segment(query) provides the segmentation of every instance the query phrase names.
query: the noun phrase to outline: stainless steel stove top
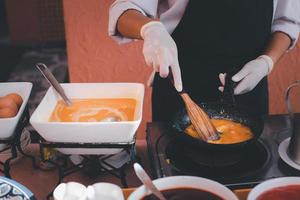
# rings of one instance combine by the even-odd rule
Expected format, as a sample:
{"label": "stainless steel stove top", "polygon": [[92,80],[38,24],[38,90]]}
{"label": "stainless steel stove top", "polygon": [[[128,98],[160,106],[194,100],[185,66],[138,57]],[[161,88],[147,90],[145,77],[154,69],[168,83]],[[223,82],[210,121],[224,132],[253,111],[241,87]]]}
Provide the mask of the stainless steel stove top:
{"label": "stainless steel stove top", "polygon": [[[278,153],[278,147],[281,141],[290,136],[290,126],[288,118],[286,115],[274,115],[268,117],[265,121],[265,125],[264,130],[258,142],[254,146],[252,150],[246,154],[244,159],[229,169],[224,168],[223,173],[217,168],[191,164],[187,154],[181,154],[185,151],[184,147],[178,148],[174,141],[174,137],[167,134],[168,129],[166,124],[160,123],[149,123],[147,129],[147,139],[149,158],[151,162],[151,170],[153,178],[158,178],[167,176],[182,175],[188,175],[199,176],[212,179],[222,183],[233,189],[246,188],[250,188],[263,181],[272,178],[286,176],[300,176],[300,172],[290,167],[281,160]],[[300,118],[300,114],[295,116]]]}

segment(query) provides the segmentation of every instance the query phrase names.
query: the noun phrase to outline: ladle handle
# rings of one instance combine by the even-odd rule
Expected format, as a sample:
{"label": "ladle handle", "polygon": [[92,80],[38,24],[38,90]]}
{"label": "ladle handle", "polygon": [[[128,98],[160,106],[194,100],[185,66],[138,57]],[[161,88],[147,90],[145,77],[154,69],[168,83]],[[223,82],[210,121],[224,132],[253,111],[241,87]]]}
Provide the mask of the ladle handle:
{"label": "ladle handle", "polygon": [[294,162],[300,164],[300,128],[297,128],[297,124],[295,121],[295,119],[294,114],[292,110],[292,106],[290,100],[290,93],[293,88],[297,86],[300,86],[300,80],[298,80],[287,88],[285,96],[285,100],[286,104],[290,119],[291,125],[292,134],[288,150],[288,154]]}
{"label": "ladle handle", "polygon": [[36,66],[40,71],[43,75],[53,87],[59,94],[63,99],[68,106],[71,106],[72,104],[72,103],[68,98],[65,93],[63,89],[51,72],[45,64],[41,63],[37,63]]}
{"label": "ladle handle", "polygon": [[154,69],[153,70],[150,75],[147,81],[147,85],[148,87],[152,87],[153,85],[154,80],[156,72]]}
{"label": "ladle handle", "polygon": [[137,163],[135,163],[134,166],[135,173],[145,186],[147,188],[160,200],[167,200],[163,195],[157,188],[153,183],[149,176],[148,175],[141,166]]}

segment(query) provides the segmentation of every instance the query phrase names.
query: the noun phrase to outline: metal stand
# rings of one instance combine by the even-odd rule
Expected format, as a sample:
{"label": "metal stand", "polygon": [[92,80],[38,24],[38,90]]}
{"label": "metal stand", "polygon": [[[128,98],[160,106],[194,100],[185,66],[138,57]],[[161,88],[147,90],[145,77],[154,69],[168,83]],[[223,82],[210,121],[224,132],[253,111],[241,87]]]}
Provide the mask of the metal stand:
{"label": "metal stand", "polygon": [[33,168],[37,168],[36,162],[34,157],[25,153],[22,148],[21,141],[21,137],[24,127],[28,124],[29,120],[29,116],[28,107],[26,107],[19,121],[15,131],[13,135],[7,138],[1,138],[0,140],[0,144],[6,144],[9,146],[0,151],[0,153],[1,153],[9,149],[11,149],[11,157],[10,157],[5,161],[4,162],[0,161],[0,165],[2,166],[2,169],[0,169],[0,172],[4,173],[5,177],[11,178],[10,171],[10,162],[16,158],[17,158],[18,154],[18,150],[22,155],[31,159]]}
{"label": "metal stand", "polygon": [[[120,168],[116,168],[107,162],[107,160],[114,155],[81,155],[84,159],[80,163],[76,165],[68,166],[68,159],[70,155],[61,155],[62,160],[53,161],[45,158],[44,154],[41,152],[41,159],[43,162],[47,162],[52,164],[56,166],[58,170],[58,181],[55,187],[61,183],[65,177],[78,171],[83,170],[88,168],[88,172],[92,172],[91,177],[101,174],[102,172],[106,172],[120,179],[121,183],[124,187],[128,187],[126,179],[126,175],[125,171],[128,164],[127,162],[122,166]],[[126,143],[79,143],[51,142],[45,141],[42,137],[40,140],[40,151],[43,152],[45,148],[80,148],[91,149],[98,148],[102,149],[106,148],[111,149],[117,148],[127,152],[130,156],[131,159],[130,162],[134,162],[138,159],[136,155],[135,149],[135,145],[136,139],[134,138],[132,142]],[[50,199],[53,194],[53,190],[47,195],[47,199]]]}

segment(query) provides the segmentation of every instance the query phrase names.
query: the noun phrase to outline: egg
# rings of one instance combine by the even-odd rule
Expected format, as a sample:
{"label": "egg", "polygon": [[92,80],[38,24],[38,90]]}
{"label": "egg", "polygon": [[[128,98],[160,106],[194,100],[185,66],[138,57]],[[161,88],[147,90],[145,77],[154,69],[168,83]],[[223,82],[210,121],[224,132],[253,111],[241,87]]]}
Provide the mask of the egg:
{"label": "egg", "polygon": [[8,98],[12,100],[16,103],[17,107],[20,108],[23,102],[23,100],[21,96],[19,94],[15,93],[11,93],[7,95],[3,98]]}
{"label": "egg", "polygon": [[17,104],[10,98],[3,97],[1,98],[0,99],[0,109],[6,108],[10,107],[9,108],[17,109]]}
{"label": "egg", "polygon": [[8,107],[0,109],[0,118],[10,118],[16,116],[18,111],[17,107],[13,108],[15,107]]}

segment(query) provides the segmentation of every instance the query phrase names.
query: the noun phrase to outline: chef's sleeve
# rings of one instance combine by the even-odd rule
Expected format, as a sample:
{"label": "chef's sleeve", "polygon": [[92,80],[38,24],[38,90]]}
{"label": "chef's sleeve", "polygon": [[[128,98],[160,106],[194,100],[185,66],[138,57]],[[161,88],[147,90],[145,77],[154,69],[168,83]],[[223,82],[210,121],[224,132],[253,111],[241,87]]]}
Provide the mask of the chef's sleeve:
{"label": "chef's sleeve", "polygon": [[114,38],[118,43],[124,43],[132,41],[133,40],[122,36],[117,30],[117,23],[120,16],[126,11],[132,9],[139,11],[146,16],[151,17],[153,18],[157,16],[157,13],[159,0],[116,0],[111,6],[109,12],[109,17],[108,34]]}
{"label": "chef's sleeve", "polygon": [[272,32],[282,32],[286,34],[290,37],[292,42],[290,46],[290,49],[294,47],[297,41],[299,36],[300,26],[300,0],[278,0],[277,7],[273,9],[275,9],[274,18],[272,26]]}

